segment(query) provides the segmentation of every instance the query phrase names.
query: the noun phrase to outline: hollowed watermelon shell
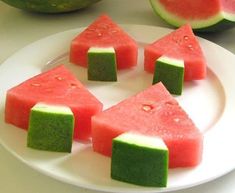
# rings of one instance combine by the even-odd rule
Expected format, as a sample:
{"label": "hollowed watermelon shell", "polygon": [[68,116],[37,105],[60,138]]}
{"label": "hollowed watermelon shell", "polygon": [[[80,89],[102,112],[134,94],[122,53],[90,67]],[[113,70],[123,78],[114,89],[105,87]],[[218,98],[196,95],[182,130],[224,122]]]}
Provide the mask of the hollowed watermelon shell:
{"label": "hollowed watermelon shell", "polygon": [[190,24],[194,30],[207,31],[223,30],[231,27],[235,25],[235,1],[231,0],[180,0],[182,1],[174,0],[150,0],[153,10],[162,18],[167,22],[172,25],[178,27],[183,25],[187,23],[191,23]]}

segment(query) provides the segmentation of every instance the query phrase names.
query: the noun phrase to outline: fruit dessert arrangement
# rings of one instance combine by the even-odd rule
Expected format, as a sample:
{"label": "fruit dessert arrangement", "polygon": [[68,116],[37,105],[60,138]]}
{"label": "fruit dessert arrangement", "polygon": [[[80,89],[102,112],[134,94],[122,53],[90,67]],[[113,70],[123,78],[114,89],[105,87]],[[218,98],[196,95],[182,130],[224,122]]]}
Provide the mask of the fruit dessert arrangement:
{"label": "fruit dessert arrangement", "polygon": [[[111,157],[111,169],[110,174],[113,179],[144,186],[167,187],[168,168],[197,166],[202,159],[203,135],[177,101],[171,94],[182,95],[184,81],[203,79],[206,75],[206,62],[199,44],[191,29],[190,25],[185,25],[180,28],[146,46],[144,53],[144,70],[153,74],[153,82],[144,90],[103,111],[103,105],[77,78],[77,77],[62,64],[31,78],[8,90],[6,94],[5,113],[5,121],[18,127],[27,130],[27,146],[34,149],[63,152],[71,152],[73,140],[87,140],[91,138],[94,151]],[[70,56],[70,62],[87,68],[88,79],[94,81],[118,81],[118,69],[133,68],[137,65],[138,46],[135,40],[106,15],[102,15],[71,41]]]}

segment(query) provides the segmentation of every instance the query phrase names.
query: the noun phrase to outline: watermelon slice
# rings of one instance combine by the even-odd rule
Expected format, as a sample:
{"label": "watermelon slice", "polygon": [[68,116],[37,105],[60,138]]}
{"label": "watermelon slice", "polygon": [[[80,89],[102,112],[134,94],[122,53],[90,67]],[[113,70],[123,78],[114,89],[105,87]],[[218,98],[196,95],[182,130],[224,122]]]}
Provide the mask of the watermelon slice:
{"label": "watermelon slice", "polygon": [[145,61],[144,62],[144,67],[146,71],[153,73],[155,68],[155,63],[158,58],[164,55],[174,59],[184,60],[185,69],[184,76],[184,80],[193,80],[204,79],[206,75],[206,61],[203,52],[197,39],[194,34],[190,25],[186,24],[178,29],[163,37],[157,40],[151,44],[146,46],[144,52]]}
{"label": "watermelon slice", "polygon": [[77,80],[75,76],[62,65],[40,74],[14,87],[7,91],[6,101],[5,108],[5,121],[23,129],[28,129],[30,110],[36,103],[41,102],[58,105],[64,105],[70,107],[75,117],[74,138],[77,139],[86,140],[90,137],[91,133],[91,116],[102,110],[102,104]]}
{"label": "watermelon slice", "polygon": [[125,32],[115,23],[111,19],[111,18],[106,15],[102,15],[98,18],[91,24],[85,30],[72,40],[70,51],[70,62],[79,65],[86,67],[88,64],[87,53],[90,47],[99,47],[101,48],[112,47],[115,49],[117,66],[118,69],[123,69],[132,67],[136,65],[137,63],[138,46],[134,39],[133,39]]}
{"label": "watermelon slice", "polygon": [[93,150],[107,156],[111,156],[112,146],[112,139],[125,132],[130,131],[140,132],[145,135],[157,136],[163,139],[169,150],[169,165],[171,168],[178,167],[183,167],[194,166],[200,163],[202,152],[203,136],[202,134],[185,112],[167,90],[161,82],[160,82],[141,92],[134,96],[129,98],[114,106],[92,117],[92,134]]}
{"label": "watermelon slice", "polygon": [[180,0],[182,1],[174,0],[150,0],[153,10],[161,17],[167,22],[172,25],[178,27],[183,25],[189,22],[193,29],[207,31],[222,30],[226,29],[235,25],[235,1],[231,0],[209,0],[205,2],[205,0]]}

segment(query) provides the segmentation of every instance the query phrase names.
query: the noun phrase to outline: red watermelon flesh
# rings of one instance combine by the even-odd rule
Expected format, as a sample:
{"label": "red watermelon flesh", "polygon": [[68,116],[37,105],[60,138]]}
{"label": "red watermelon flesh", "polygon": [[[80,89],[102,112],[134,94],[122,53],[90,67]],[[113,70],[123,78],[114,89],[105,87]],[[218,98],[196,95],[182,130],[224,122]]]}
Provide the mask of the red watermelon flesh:
{"label": "red watermelon flesh", "polygon": [[30,110],[35,104],[39,102],[43,102],[53,104],[65,105],[71,108],[74,114],[75,118],[74,139],[87,140],[91,135],[91,117],[102,110],[102,105],[81,83],[75,76],[62,65],[61,65],[48,71],[31,78],[16,86],[7,91],[7,94],[5,108],[5,121],[12,124],[16,126],[27,130],[28,128]]}
{"label": "red watermelon flesh", "polygon": [[206,61],[202,50],[199,43],[192,30],[190,25],[186,24],[178,29],[148,45],[145,47],[144,56],[145,57],[144,62],[144,66],[145,70],[152,73],[154,72],[155,64],[156,60],[163,55],[166,55],[173,58],[178,59],[184,60],[185,69],[184,76],[184,80],[194,80],[201,79],[205,78],[206,74]]}
{"label": "red watermelon flesh", "polygon": [[76,37],[72,41],[70,51],[70,62],[86,67],[87,67],[87,52],[90,47],[112,47],[115,49],[117,65],[117,69],[123,69],[132,67],[136,65],[137,63],[138,46],[134,39],[133,39],[123,30],[106,15],[102,15],[98,18]]}
{"label": "red watermelon flesh", "polygon": [[193,122],[166,89],[162,83],[157,83],[144,91],[139,93],[136,95],[127,99],[116,105],[92,117],[92,132],[93,150],[107,156],[111,156],[112,143],[112,139],[125,132],[129,131],[133,131],[152,136],[158,136],[162,138],[166,144],[169,150],[169,165],[171,168],[178,167],[183,167],[194,166],[200,163],[202,155],[203,136]]}
{"label": "red watermelon flesh", "polygon": [[235,1],[233,0],[219,0],[221,1],[222,9],[227,12],[230,13],[235,14]]}
{"label": "red watermelon flesh", "polygon": [[167,0],[159,0],[159,2],[163,5],[166,10],[180,17],[187,19],[202,19],[210,17],[217,14],[220,10],[220,0],[210,0],[205,2],[205,0],[185,0],[181,1],[175,0],[171,1]]}
{"label": "red watermelon flesh", "polygon": [[206,19],[210,17],[212,17],[219,13],[221,11],[225,11],[231,13],[235,13],[235,1],[231,0],[209,0],[205,2],[205,0],[185,0],[181,1],[175,0],[168,1],[170,0],[159,0],[159,1],[164,8],[169,12],[182,18],[191,20],[192,19],[196,20],[199,19]]}

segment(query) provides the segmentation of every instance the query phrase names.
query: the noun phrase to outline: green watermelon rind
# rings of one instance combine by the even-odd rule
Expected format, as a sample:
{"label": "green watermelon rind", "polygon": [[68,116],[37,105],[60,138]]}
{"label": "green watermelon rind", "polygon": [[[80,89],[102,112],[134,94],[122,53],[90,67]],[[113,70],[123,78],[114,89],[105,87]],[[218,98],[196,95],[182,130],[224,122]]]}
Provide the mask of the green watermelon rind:
{"label": "green watermelon rind", "polygon": [[35,12],[44,13],[60,13],[69,12],[77,10],[82,9],[100,1],[102,0],[19,0],[1,0],[4,2],[9,5],[23,10]]}
{"label": "green watermelon rind", "polygon": [[153,79],[153,84],[157,84],[156,83],[161,81],[170,93],[176,95],[182,95],[184,76],[184,61],[182,60],[166,56],[161,56],[161,57],[157,59],[155,63],[155,67]]}
{"label": "green watermelon rind", "polygon": [[207,19],[199,20],[201,19],[195,20],[193,20],[189,21],[181,17],[179,17],[174,14],[172,14],[165,9],[157,0],[149,0],[154,12],[169,24],[176,27],[179,27],[189,22],[194,31],[204,31],[206,32],[211,31],[215,31],[227,29],[235,26],[235,14],[230,13],[222,11],[217,13],[217,14]]}
{"label": "green watermelon rind", "polygon": [[117,81],[117,71],[116,56],[115,49],[112,47],[107,47],[103,48],[99,47],[90,47],[87,54],[88,58],[88,80],[99,81]]}

